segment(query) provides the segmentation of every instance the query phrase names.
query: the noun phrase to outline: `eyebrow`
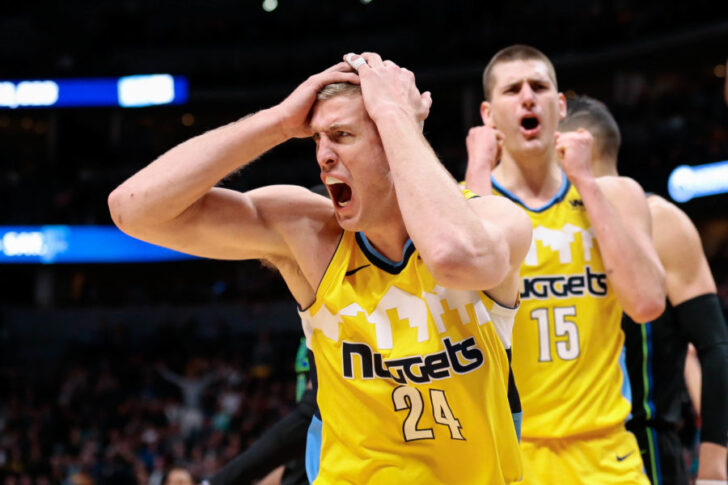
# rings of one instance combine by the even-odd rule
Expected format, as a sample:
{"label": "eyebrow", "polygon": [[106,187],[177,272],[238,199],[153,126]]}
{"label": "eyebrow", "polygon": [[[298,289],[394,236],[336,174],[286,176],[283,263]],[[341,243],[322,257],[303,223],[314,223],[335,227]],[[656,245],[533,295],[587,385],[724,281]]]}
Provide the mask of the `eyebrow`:
{"label": "eyebrow", "polygon": [[524,81],[528,83],[539,83],[543,84],[552,85],[551,79],[546,79],[527,77],[526,79],[522,78],[511,82],[504,85],[501,89],[507,89],[523,84]]}
{"label": "eyebrow", "polygon": [[320,130],[313,127],[311,127],[316,133],[321,132],[329,132],[339,130],[341,129],[353,131],[353,125],[347,123],[335,122]]}
{"label": "eyebrow", "polygon": [[334,123],[330,125],[329,124],[328,131],[335,131],[341,129],[352,130],[353,128],[351,124],[345,123]]}

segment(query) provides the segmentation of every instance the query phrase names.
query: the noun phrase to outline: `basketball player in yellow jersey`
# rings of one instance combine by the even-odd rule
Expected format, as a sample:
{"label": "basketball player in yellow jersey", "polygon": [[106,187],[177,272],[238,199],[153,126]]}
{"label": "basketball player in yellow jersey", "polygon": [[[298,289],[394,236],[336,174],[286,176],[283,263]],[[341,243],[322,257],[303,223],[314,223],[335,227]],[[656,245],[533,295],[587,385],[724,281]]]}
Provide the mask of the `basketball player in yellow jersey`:
{"label": "basketball player in yellow jersey", "polygon": [[[472,483],[510,483],[522,477],[520,454],[508,400],[509,364],[507,354],[513,318],[518,302],[519,268],[531,240],[531,224],[524,212],[505,198],[488,196],[467,200],[423,137],[420,126],[431,106],[430,94],[418,92],[412,73],[372,53],[364,53],[310,77],[278,105],[180,144],[127,180],[110,195],[109,203],[114,222],[127,233],[154,243],[206,257],[222,259],[264,259],[277,266],[300,307],[308,340],[315,357],[322,439],[317,484]],[[219,180],[277,145],[295,137],[313,137],[320,176],[330,192],[331,200],[300,187],[272,185],[242,193],[214,187]]]}
{"label": "basketball player in yellow jersey", "polygon": [[469,158],[466,180],[468,188],[478,193],[494,192],[517,202],[529,213],[534,226],[532,244],[521,270],[521,307],[516,319],[513,337],[513,371],[521,397],[523,412],[522,448],[524,459],[524,483],[537,484],[567,483],[602,484],[647,483],[635,437],[625,430],[624,422],[630,412],[629,385],[619,363],[624,338],[620,326],[622,308],[637,321],[644,322],[660,314],[665,304],[664,274],[650,239],[650,218],[643,191],[636,183],[617,177],[594,179],[590,166],[592,139],[587,131],[557,135],[558,122],[566,113],[565,97],[558,92],[554,68],[546,56],[536,49],[516,44],[497,53],[486,68],[483,77],[485,100],[480,107],[484,126],[472,129],[467,141]]}

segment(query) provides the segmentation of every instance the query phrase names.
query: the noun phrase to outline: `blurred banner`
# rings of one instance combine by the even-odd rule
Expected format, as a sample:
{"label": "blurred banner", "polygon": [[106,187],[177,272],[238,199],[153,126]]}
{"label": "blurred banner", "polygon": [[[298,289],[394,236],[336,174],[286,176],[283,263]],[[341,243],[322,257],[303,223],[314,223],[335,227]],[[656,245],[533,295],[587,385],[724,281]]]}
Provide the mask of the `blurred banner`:
{"label": "blurred banner", "polygon": [[106,263],[157,262],[196,259],[196,257],[140,241],[129,236],[112,226],[70,226],[57,225],[53,226],[0,226],[0,263],[41,263],[45,264],[64,263]]}
{"label": "blurred banner", "polygon": [[673,200],[680,202],[686,202],[694,198],[722,194],[728,192],[728,160],[724,161],[695,166],[683,165],[676,167],[671,174],[668,181],[668,191]]}
{"label": "blurred banner", "polygon": [[29,108],[85,107],[117,106],[127,108],[186,103],[188,98],[188,82],[186,78],[167,74],[152,74],[148,75],[134,75],[115,78],[90,78],[47,80],[0,80],[0,109]]}

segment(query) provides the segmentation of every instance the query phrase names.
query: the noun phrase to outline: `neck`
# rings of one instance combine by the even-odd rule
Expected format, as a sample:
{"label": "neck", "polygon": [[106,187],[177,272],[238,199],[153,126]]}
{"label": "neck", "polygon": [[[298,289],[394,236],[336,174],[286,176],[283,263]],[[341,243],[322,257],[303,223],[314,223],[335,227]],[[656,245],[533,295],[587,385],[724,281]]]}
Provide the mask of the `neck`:
{"label": "neck", "polygon": [[381,228],[370,228],[362,231],[371,245],[381,254],[392,261],[398,262],[401,258],[404,247],[409,238],[406,228],[402,220],[402,224],[395,225],[390,223]]}
{"label": "neck", "polygon": [[554,148],[550,147],[547,153],[541,153],[516,157],[505,150],[500,164],[494,169],[493,174],[499,183],[515,194],[529,206],[547,202],[555,195],[561,186],[563,177],[562,171],[556,160]]}
{"label": "neck", "polygon": [[592,160],[592,169],[593,173],[596,178],[606,176],[617,176],[619,175],[616,168],[616,160],[607,159],[599,157]]}

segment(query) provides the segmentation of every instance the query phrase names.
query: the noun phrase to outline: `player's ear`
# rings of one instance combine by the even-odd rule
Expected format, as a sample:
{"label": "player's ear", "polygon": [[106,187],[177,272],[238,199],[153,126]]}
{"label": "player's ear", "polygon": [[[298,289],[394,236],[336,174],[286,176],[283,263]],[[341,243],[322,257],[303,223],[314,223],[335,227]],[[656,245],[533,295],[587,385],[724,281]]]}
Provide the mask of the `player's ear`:
{"label": "player's ear", "polygon": [[493,127],[494,125],[492,118],[491,106],[488,101],[483,101],[480,106],[480,111],[481,119],[484,125],[488,125],[490,123]]}
{"label": "player's ear", "polygon": [[567,102],[564,94],[560,92],[558,93],[559,101],[559,119],[560,121],[564,119],[565,119],[567,112]]}

